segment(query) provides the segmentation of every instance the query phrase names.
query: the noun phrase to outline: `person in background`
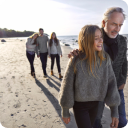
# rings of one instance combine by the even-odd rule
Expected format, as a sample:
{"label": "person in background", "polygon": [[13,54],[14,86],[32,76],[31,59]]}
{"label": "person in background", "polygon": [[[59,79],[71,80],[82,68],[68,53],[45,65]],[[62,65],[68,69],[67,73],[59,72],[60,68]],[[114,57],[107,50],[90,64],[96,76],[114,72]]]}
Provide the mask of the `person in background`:
{"label": "person in background", "polygon": [[[116,78],[117,86],[119,94],[120,94],[121,102],[118,108],[119,116],[119,123],[118,128],[126,127],[127,123],[125,108],[125,103],[124,94],[123,90],[125,86],[127,77],[127,38],[119,34],[120,31],[126,17],[126,16],[123,9],[119,7],[112,7],[108,9],[107,10],[104,14],[102,22],[103,41],[104,50],[108,53],[112,61],[112,65]],[[99,106],[97,115],[96,120],[94,124],[93,128],[103,128],[101,122],[101,120],[105,104],[103,103],[105,102],[99,102]],[[78,50],[75,50],[67,56],[69,56],[69,58],[73,55],[77,55]]]}
{"label": "person in background", "polygon": [[51,75],[54,75],[53,70],[55,58],[56,60],[57,67],[58,69],[59,76],[60,80],[62,77],[61,73],[60,60],[60,55],[62,58],[62,52],[59,40],[57,39],[56,34],[55,32],[52,32],[49,42],[48,49],[48,54],[50,59],[51,57]]}
{"label": "person in background", "polygon": [[26,55],[30,64],[31,70],[31,74],[35,79],[35,71],[33,63],[34,62],[36,47],[36,41],[39,35],[37,34],[39,33],[35,33],[27,39],[26,46]]}
{"label": "person in background", "polygon": [[47,76],[46,68],[47,64],[47,59],[48,51],[47,47],[49,39],[48,36],[44,35],[44,31],[41,27],[39,30],[39,34],[40,34],[38,38],[37,39],[37,57],[41,57],[40,58],[42,65],[42,67],[44,75],[44,78],[48,77]]}
{"label": "person in background", "polygon": [[98,26],[94,25],[85,25],[81,30],[79,34],[78,42],[79,44],[79,52],[78,56],[77,56],[72,59],[70,59],[68,64],[66,70],[63,81],[62,81],[60,90],[59,95],[59,104],[61,105],[62,109],[62,117],[63,121],[67,124],[70,122],[70,118],[69,109],[73,107],[74,114],[78,128],[92,128],[97,114],[98,105],[99,101],[105,101],[106,104],[110,107],[111,111],[112,122],[111,125],[112,128],[117,128],[118,126],[118,106],[120,103],[120,97],[117,89],[117,85],[115,76],[112,67],[110,58],[108,54],[103,51],[103,41],[101,29]]}

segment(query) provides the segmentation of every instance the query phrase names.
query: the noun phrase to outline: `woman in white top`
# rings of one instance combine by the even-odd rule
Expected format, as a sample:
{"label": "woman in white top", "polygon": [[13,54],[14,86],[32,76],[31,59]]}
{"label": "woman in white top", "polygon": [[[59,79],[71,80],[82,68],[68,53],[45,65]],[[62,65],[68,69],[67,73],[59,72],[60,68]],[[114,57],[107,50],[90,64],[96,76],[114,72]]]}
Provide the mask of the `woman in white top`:
{"label": "woman in white top", "polygon": [[58,68],[59,78],[61,79],[62,78],[61,74],[60,61],[60,54],[62,58],[62,52],[59,40],[57,38],[55,32],[52,32],[49,42],[48,49],[49,58],[51,58],[51,75],[54,75],[53,70],[55,58],[56,58],[57,68]]}
{"label": "woman in white top", "polygon": [[35,79],[35,71],[33,63],[34,62],[36,47],[36,40],[39,35],[37,34],[39,33],[35,33],[27,39],[26,46],[26,55],[30,64],[31,70],[31,74]]}

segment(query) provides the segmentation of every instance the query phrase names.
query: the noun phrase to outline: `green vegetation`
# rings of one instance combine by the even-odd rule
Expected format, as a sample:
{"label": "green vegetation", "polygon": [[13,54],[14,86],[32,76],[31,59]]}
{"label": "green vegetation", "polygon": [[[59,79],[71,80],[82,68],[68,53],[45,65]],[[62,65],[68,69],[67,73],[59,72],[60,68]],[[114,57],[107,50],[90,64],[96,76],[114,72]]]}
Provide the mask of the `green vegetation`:
{"label": "green vegetation", "polygon": [[35,32],[31,31],[27,31],[25,29],[22,33],[21,31],[10,30],[6,28],[2,29],[0,27],[0,37],[3,37],[1,38],[6,37],[27,37],[33,34]]}

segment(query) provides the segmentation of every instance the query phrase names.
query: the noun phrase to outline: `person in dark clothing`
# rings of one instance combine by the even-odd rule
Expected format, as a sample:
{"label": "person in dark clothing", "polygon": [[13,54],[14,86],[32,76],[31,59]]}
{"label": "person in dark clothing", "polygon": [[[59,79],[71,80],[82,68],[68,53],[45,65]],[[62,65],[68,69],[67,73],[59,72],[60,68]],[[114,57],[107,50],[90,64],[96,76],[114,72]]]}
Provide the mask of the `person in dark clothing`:
{"label": "person in dark clothing", "polygon": [[48,50],[49,58],[51,58],[51,75],[54,75],[53,71],[54,63],[54,62],[56,58],[56,62],[58,70],[59,75],[59,79],[63,78],[63,76],[61,74],[60,59],[60,55],[62,58],[62,52],[59,40],[57,38],[55,32],[52,32],[49,42],[48,46]]}
{"label": "person in dark clothing", "polygon": [[33,63],[34,62],[36,47],[36,40],[39,35],[37,34],[39,33],[35,33],[27,39],[26,46],[26,55],[30,64],[31,71],[31,75],[35,78],[35,71]]}
{"label": "person in dark clothing", "polygon": [[[119,32],[124,21],[126,16],[125,15],[123,9],[118,7],[111,7],[113,8],[109,8],[104,14],[104,16],[102,22],[103,41],[104,50],[108,53],[112,61],[112,65],[114,73],[116,78],[118,91],[120,95],[121,101],[121,102],[118,108],[119,116],[119,121],[118,128],[121,128],[127,125],[127,122],[125,108],[125,103],[123,90],[126,82],[127,74],[127,42],[126,37],[124,37],[121,35],[119,35]],[[101,121],[102,116],[104,107],[104,102],[99,102],[99,106],[96,120],[95,121],[93,128],[102,128]],[[79,50],[74,50],[71,55],[70,53],[68,56],[70,57],[73,55],[78,55],[77,52]]]}
{"label": "person in dark clothing", "polygon": [[63,120],[67,125],[70,121],[70,116],[69,109],[73,107],[74,114],[76,122],[78,128],[92,128],[96,117],[97,115],[97,110],[99,101],[103,101],[110,107],[111,111],[112,122],[111,125],[115,128],[119,127],[118,126],[118,116],[119,118],[118,111],[118,107],[120,103],[120,98],[116,84],[116,79],[112,68],[111,61],[111,60],[108,54],[104,52],[103,47],[103,41],[101,29],[98,26],[94,25],[85,25],[81,30],[79,34],[78,43],[79,41],[79,51],[80,49],[79,55],[69,60],[61,86],[59,94],[59,103],[62,109],[62,118]]}
{"label": "person in dark clothing", "polygon": [[47,74],[46,70],[47,64],[47,58],[48,52],[47,45],[49,41],[49,40],[48,36],[44,34],[44,31],[41,27],[39,30],[39,34],[40,34],[38,38],[37,39],[37,56],[39,59],[39,56],[42,64],[42,67],[44,75],[44,78],[47,78]]}

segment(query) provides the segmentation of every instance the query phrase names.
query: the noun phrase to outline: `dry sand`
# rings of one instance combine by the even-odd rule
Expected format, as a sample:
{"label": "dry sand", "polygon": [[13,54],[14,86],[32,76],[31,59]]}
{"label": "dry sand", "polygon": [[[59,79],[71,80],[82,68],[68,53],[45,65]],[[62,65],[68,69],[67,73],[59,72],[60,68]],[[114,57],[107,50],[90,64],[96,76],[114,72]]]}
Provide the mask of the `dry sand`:
{"label": "dry sand", "polygon": [[[48,77],[47,79],[43,78],[43,71],[42,71],[40,59],[35,56],[35,60],[34,62],[36,75],[36,79],[32,78],[30,74],[30,66],[26,56],[25,40],[6,38],[6,42],[0,42],[0,49],[1,53],[0,54],[0,121],[4,127],[9,128],[25,128],[23,127],[32,128],[77,128],[74,117],[72,109],[70,110],[71,116],[71,121],[68,125],[64,124],[61,118],[61,109],[58,103],[58,94],[61,82],[58,78],[58,75],[56,65],[56,63],[54,67],[54,72],[55,76],[51,76],[50,73],[50,63],[51,65],[50,59],[48,59],[47,68]],[[67,54],[72,50],[70,48],[66,46],[62,46],[63,53],[63,57],[61,59],[61,64],[62,74],[63,76],[68,60]],[[110,112],[109,108],[106,107],[104,111],[102,122],[102,123],[104,127],[102,128],[109,128],[109,125],[111,121]],[[128,85],[126,85],[124,90],[125,94],[125,95],[127,118],[128,120],[128,107],[127,109],[128,103]]]}

